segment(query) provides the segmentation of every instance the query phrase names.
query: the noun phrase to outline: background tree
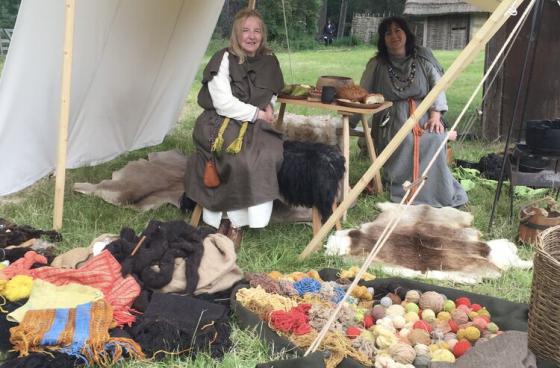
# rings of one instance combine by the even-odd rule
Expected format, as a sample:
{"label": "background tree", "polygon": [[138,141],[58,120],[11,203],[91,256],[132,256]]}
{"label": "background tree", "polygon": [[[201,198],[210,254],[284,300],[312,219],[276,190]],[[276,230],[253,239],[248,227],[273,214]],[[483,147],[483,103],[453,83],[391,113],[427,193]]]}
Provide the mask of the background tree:
{"label": "background tree", "polygon": [[10,28],[10,29],[14,27],[21,0],[0,0],[0,28]]}

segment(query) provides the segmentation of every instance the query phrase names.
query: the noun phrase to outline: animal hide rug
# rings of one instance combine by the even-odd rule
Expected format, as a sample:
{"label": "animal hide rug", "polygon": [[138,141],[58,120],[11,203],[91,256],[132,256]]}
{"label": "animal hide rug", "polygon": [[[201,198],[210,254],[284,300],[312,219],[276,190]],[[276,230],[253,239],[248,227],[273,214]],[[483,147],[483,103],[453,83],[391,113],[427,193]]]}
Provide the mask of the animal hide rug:
{"label": "animal hide rug", "polygon": [[80,193],[97,196],[112,204],[129,206],[144,211],[158,207],[167,202],[179,208],[179,200],[184,190],[184,179],[186,164],[186,157],[180,152],[176,150],[150,153],[147,160],[143,159],[129,162],[123,169],[113,172],[111,180],[104,180],[97,184],[85,183],[74,183],[73,190]]}
{"label": "animal hide rug", "polygon": [[[517,255],[517,249],[515,245],[504,239],[486,242],[481,240],[479,231],[471,227],[473,218],[471,214],[448,207],[436,208],[426,205],[419,205],[406,208],[397,226],[377,255],[375,261],[380,264],[385,272],[408,277],[423,277],[437,279],[445,279],[463,283],[475,283],[487,278],[497,278],[504,271],[511,267],[528,268],[532,267],[532,261],[522,261]],[[373,222],[364,224],[357,229],[339,231],[330,237],[326,246],[327,254],[347,256],[356,259],[365,259],[373,248],[391,219],[401,211],[398,204],[390,203],[381,203],[377,205],[382,211]]]}
{"label": "animal hide rug", "polygon": [[321,143],[329,145],[336,145],[338,141],[337,129],[342,127],[341,118],[337,116],[321,115],[306,116],[289,113],[285,113],[282,124],[276,128],[283,132],[287,140],[317,143]]}

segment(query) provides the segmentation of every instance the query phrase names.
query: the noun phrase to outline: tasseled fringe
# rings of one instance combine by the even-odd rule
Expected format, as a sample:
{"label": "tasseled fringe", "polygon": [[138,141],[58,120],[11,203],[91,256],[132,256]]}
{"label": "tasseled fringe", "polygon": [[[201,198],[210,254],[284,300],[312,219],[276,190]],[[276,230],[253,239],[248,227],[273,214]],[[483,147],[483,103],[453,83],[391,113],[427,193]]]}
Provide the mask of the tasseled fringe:
{"label": "tasseled fringe", "polygon": [[101,344],[95,344],[83,347],[81,353],[87,361],[89,365],[97,365],[101,367],[109,367],[114,365],[122,358],[125,352],[131,359],[142,360],[146,358],[139,344],[133,340],[128,338],[119,338],[115,337],[110,339],[106,342]]}
{"label": "tasseled fringe", "polygon": [[240,152],[242,148],[244,136],[248,127],[248,122],[243,122],[240,128],[240,131],[237,138],[227,147],[226,152],[232,154],[236,154]]}
{"label": "tasseled fringe", "polygon": [[211,147],[211,151],[214,152],[221,152],[223,147],[224,141],[223,135],[229,123],[230,119],[231,118],[225,118],[221,124],[220,128],[216,137],[215,138],[213,143]]}

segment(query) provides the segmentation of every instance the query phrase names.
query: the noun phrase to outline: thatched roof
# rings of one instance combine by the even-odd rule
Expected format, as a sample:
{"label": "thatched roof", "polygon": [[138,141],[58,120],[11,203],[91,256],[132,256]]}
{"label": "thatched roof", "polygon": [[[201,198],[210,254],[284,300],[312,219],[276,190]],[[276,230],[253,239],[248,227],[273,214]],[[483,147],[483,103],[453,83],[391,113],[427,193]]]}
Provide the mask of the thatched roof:
{"label": "thatched roof", "polygon": [[464,1],[456,0],[407,0],[405,6],[404,15],[414,16],[435,15],[457,14],[474,13],[481,13],[485,11]]}

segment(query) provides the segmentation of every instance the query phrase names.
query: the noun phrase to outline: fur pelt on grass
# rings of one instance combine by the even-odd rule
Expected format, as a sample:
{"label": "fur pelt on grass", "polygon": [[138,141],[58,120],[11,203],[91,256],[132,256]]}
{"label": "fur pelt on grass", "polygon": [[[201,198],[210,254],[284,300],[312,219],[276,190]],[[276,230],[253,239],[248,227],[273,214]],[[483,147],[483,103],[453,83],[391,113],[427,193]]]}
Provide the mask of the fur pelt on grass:
{"label": "fur pelt on grass", "polygon": [[[471,227],[473,218],[471,214],[448,207],[442,208],[434,208],[427,205],[408,206],[396,228],[378,254],[375,260],[383,266],[384,271],[409,277],[418,276],[440,279],[450,279],[458,282],[471,283],[479,282],[485,278],[498,278],[502,271],[511,267],[528,268],[532,267],[532,262],[519,259],[515,245],[505,240],[481,241],[479,231]],[[327,244],[327,253],[347,256],[360,259],[365,259],[376,243],[387,224],[400,211],[398,203],[382,203],[377,206],[383,211],[373,222],[364,224],[357,229],[339,231],[330,237]]]}
{"label": "fur pelt on grass", "polygon": [[284,141],[284,159],[278,177],[280,192],[283,197],[289,204],[298,206],[317,207],[324,221],[332,214],[332,205],[336,196],[339,183],[345,173],[344,158],[338,150],[334,147],[319,143],[309,143],[293,141]]}
{"label": "fur pelt on grass", "polygon": [[179,200],[184,190],[184,178],[186,163],[186,158],[181,152],[174,150],[169,151],[150,153],[147,160],[143,159],[131,162],[121,169],[113,172],[111,180],[104,180],[98,184],[84,183],[74,183],[73,190],[80,193],[98,196],[110,203],[117,205],[125,205],[144,211],[158,207],[165,203],[169,203],[179,208]]}
{"label": "fur pelt on grass", "polygon": [[339,116],[322,115],[306,116],[289,113],[285,113],[282,124],[278,125],[278,129],[282,131],[288,140],[318,143],[322,143],[330,145],[336,145],[338,141],[337,129],[342,127],[342,123]]}

